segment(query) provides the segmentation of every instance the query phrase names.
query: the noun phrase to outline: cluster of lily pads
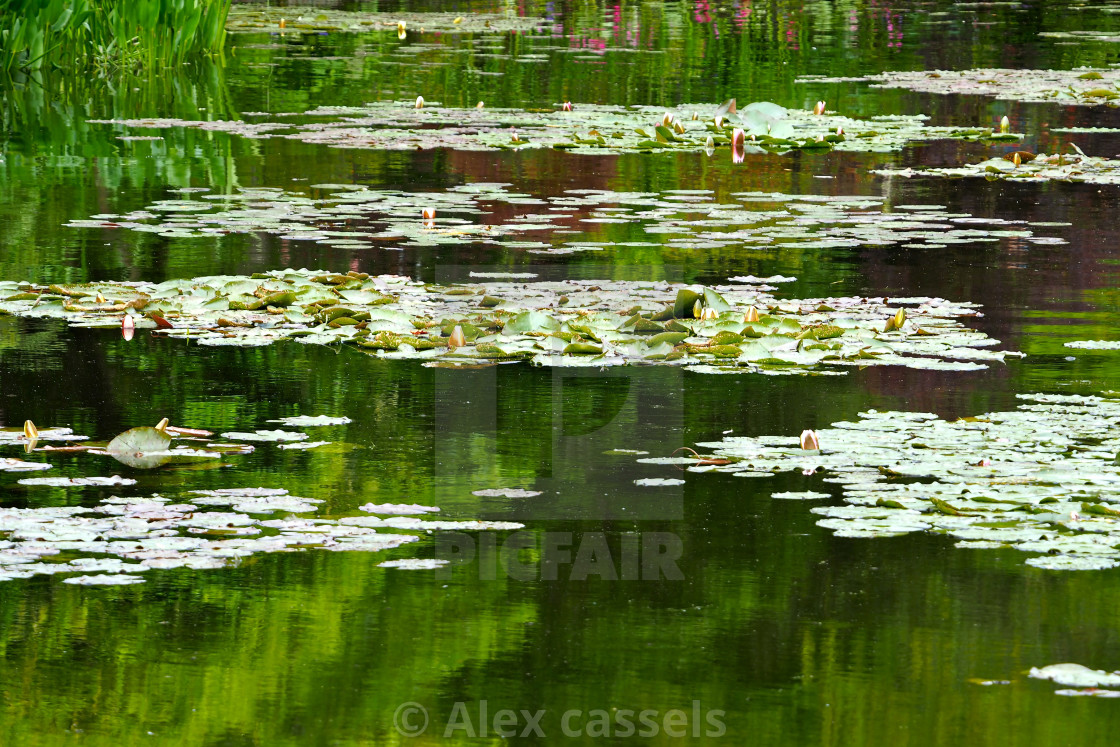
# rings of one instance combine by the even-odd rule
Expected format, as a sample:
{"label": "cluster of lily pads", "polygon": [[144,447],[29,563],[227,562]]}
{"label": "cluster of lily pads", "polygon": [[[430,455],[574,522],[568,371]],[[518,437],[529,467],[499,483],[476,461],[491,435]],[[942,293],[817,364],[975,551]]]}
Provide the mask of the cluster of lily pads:
{"label": "cluster of lily pads", "polygon": [[686,366],[697,372],[832,373],[854,366],[890,365],[951,370],[978,370],[1017,353],[994,349],[998,341],[962,325],[960,318],[978,316],[977,305],[924,297],[779,300],[769,292],[774,287],[745,276],[738,285],[703,287],[656,281],[507,281],[430,285],[399,276],[281,270],[251,276],[217,276],[152,283],[108,282],[43,286],[0,281],[0,311],[24,317],[65,319],[74,327],[123,327],[126,337],[139,330],[209,346],[261,346],[288,339],[311,344],[347,344],[381,357],[417,359],[446,366],[525,360],[544,366],[603,366],[642,364]]}
{"label": "cluster of lily pads", "polygon": [[552,23],[544,18],[520,16],[514,13],[478,13],[400,12],[396,13],[349,11],[318,7],[274,7],[262,5],[235,3],[230,9],[225,29],[231,33],[281,32],[286,33],[362,33],[386,30],[396,31],[405,23],[404,29],[429,32],[478,34],[483,33],[534,32]]}
{"label": "cluster of lily pads", "polygon": [[[584,104],[559,106],[549,110],[478,107],[446,107],[420,98],[414,101],[385,101],[350,107],[322,107],[297,115],[300,121],[196,121],[176,119],[126,119],[89,121],[123,127],[128,135],[135,129],[197,128],[256,138],[282,137],[334,147],[391,150],[449,148],[460,151],[518,150],[528,148],[552,148],[587,154],[668,151],[714,152],[716,147],[731,147],[736,161],[748,154],[797,150],[876,152],[896,151],[912,141],[951,138],[971,140],[1015,140],[1021,136],[988,129],[926,126],[927,115],[883,115],[861,120],[817,109],[813,111],[789,109],[770,102],[757,102],[738,109],[733,99],[721,105],[685,105],[673,108]],[[282,115],[262,115],[276,120]]]}
{"label": "cluster of lily pads", "polygon": [[1078,68],[1073,70],[989,69],[918,71],[889,71],[869,76],[849,77],[803,76],[796,82],[814,85],[844,82],[867,82],[878,88],[902,88],[924,93],[981,95],[1020,102],[1091,106],[1098,105],[1116,106],[1120,101],[1120,69],[1108,68]]}
{"label": "cluster of lily pads", "polygon": [[[327,194],[319,198],[277,189],[243,189],[231,194],[195,194],[206,190],[192,188],[179,199],[163,200],[126,214],[100,214],[68,223],[75,228],[120,228],[178,238],[212,237],[230,233],[268,233],[290,241],[304,241],[349,248],[456,245],[465,241],[496,244],[533,253],[558,254],[603,250],[615,246],[661,246],[653,241],[603,242],[577,235],[612,223],[638,227],[648,236],[673,248],[693,250],[726,247],[775,247],[795,249],[897,245],[935,247],[1015,237],[1046,243],[1062,243],[1063,238],[1036,237],[1025,222],[950,212],[938,205],[889,205],[881,196],[797,195],[767,192],[738,192],[719,198],[710,190],[675,190],[658,193],[579,189],[541,198],[509,190],[504,183],[471,183],[436,192],[417,193],[352,185],[318,184],[310,188]],[[487,215],[497,206],[524,205],[527,211],[501,223]],[[422,210],[434,216],[421,221]]]}
{"label": "cluster of lily pads", "polygon": [[[110,497],[93,506],[66,506],[31,508],[0,508],[0,581],[29,578],[36,575],[75,574],[64,579],[64,583],[90,585],[118,585],[142,583],[145,570],[178,568],[213,569],[234,565],[255,554],[310,550],[381,552],[419,540],[419,535],[399,532],[510,530],[524,527],[514,522],[453,521],[423,519],[398,513],[393,505],[374,506],[382,516],[367,515],[329,519],[305,517],[323,501],[289,495],[285,489],[251,488],[187,491],[175,503],[160,494],[138,497]],[[404,505],[400,512],[413,513],[412,507]]]}
{"label": "cluster of lily pads", "polygon": [[[807,450],[793,437],[735,437],[700,445],[713,450],[714,459],[690,468],[695,471],[722,471],[745,477],[765,477],[780,471],[824,472],[824,481],[843,485],[845,504],[813,508],[823,518],[817,523],[843,537],[887,537],[916,532],[944,533],[956,539],[958,548],[1014,548],[1031,554],[1026,564],[1052,570],[1109,569],[1120,565],[1120,396],[1018,395],[1027,402],[1017,409],[948,421],[928,413],[867,411],[857,421],[841,422],[816,433],[820,449]],[[795,497],[818,498],[820,494]]]}
{"label": "cluster of lily pads", "polygon": [[1012,158],[1001,157],[959,167],[927,168],[880,168],[871,172],[886,176],[932,176],[954,178],[966,177],[993,180],[1012,180],[1034,182],[1047,182],[1056,181],[1101,184],[1120,184],[1120,159],[1087,156],[1077,146],[1071,145],[1073,153],[1057,154],[1034,154],[1023,152],[1012,154]]}
{"label": "cluster of lily pads", "polygon": [[[314,548],[373,552],[391,549],[418,540],[418,535],[393,532],[467,531],[520,529],[521,523],[435,520],[416,517],[440,511],[437,507],[412,504],[367,504],[359,508],[368,515],[331,519],[307,518],[322,500],[291,495],[283,488],[231,488],[189,491],[174,502],[160,494],[138,497],[111,497],[93,506],[66,506],[31,508],[0,508],[0,581],[29,578],[35,575],[69,574],[64,583],[91,585],[141,584],[143,571],[184,567],[196,569],[223,568],[258,553],[287,552]],[[21,429],[0,429],[0,446],[22,446],[25,451],[48,456],[79,451],[110,456],[133,468],[149,469],[176,462],[215,459],[253,451],[251,444],[216,442],[211,432],[169,426],[165,420],[156,427],[135,427],[102,445],[62,427],[39,429],[29,422]],[[23,478],[17,482],[26,487],[113,487],[135,485],[135,479],[114,477]],[[306,432],[264,429],[246,433],[221,433],[222,440],[286,443],[306,441]],[[51,463],[0,457],[0,472],[38,472],[52,469]],[[290,426],[332,426],[351,422],[346,418],[296,416],[277,421]],[[170,448],[174,438],[185,439],[198,446]],[[414,567],[399,561],[388,567]]]}

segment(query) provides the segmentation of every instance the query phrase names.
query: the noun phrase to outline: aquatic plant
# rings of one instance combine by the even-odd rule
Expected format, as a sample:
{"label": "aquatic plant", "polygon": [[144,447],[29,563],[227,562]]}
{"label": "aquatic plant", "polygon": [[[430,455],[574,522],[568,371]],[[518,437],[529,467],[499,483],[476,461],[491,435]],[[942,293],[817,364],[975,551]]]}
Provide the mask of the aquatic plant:
{"label": "aquatic plant", "polygon": [[[0,281],[0,311],[28,317],[65,319],[75,326],[119,328],[122,315],[135,315],[135,328],[208,346],[258,347],[289,339],[308,344],[349,345],[381,357],[416,359],[443,366],[524,360],[543,366],[673,365],[704,373],[837,374],[852,366],[890,365],[941,370],[978,370],[1017,353],[989,349],[999,342],[963,326],[957,319],[978,315],[975,305],[930,298],[836,298],[781,300],[768,293],[765,281],[707,288],[662,282],[586,281],[495,282],[430,286],[399,276],[284,270],[254,275],[206,277],[160,283],[101,283],[48,286]],[[224,435],[253,440],[286,440],[283,432]]]}
{"label": "aquatic plant", "polygon": [[72,70],[85,67],[154,68],[179,64],[194,53],[220,54],[225,38],[225,24],[232,0],[34,0],[0,0],[0,70],[10,73],[17,70],[32,71],[51,66]]}

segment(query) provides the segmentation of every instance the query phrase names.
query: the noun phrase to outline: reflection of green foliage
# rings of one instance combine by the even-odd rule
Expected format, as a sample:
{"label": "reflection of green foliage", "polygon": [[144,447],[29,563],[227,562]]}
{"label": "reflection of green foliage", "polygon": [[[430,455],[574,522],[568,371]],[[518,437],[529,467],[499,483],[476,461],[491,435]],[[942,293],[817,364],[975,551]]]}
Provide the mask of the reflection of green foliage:
{"label": "reflection of green foliage", "polygon": [[103,67],[134,69],[181,64],[187,56],[197,53],[221,53],[225,35],[225,22],[232,0],[3,0],[0,4],[0,71],[33,70],[55,66],[77,71],[91,64]]}

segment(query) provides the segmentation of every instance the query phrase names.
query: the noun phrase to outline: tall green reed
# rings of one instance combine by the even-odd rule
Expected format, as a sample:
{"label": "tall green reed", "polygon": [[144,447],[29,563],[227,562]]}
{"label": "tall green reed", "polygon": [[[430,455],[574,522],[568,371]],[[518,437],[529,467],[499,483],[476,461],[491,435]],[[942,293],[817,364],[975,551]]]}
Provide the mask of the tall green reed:
{"label": "tall green reed", "polygon": [[200,53],[220,55],[224,41],[226,20],[232,0],[0,0],[0,72],[35,71],[51,67],[73,70],[89,67],[113,69],[159,68],[179,64],[189,56]]}

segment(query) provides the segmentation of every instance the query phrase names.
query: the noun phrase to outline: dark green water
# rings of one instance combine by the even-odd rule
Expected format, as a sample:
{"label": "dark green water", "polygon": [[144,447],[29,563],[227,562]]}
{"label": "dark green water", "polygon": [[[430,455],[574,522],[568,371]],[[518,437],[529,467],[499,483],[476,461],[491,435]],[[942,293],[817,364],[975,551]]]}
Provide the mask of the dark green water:
{"label": "dark green water", "polygon": [[[387,557],[431,557],[442,551],[435,537],[387,554],[309,552],[256,556],[228,569],[148,571],[145,584],[122,588],[70,587],[54,577],[0,583],[0,744],[350,745],[441,742],[449,720],[469,714],[475,734],[484,701],[492,723],[474,740],[466,728],[452,731],[458,742],[496,741],[492,716],[501,709],[541,711],[539,743],[594,741],[593,711],[610,713],[613,734],[606,741],[629,742],[617,714],[656,712],[657,736],[638,739],[751,745],[1113,745],[1120,718],[1112,700],[1054,695],[1055,687],[1023,676],[1032,667],[1068,661],[1120,670],[1120,571],[1049,572],[1024,565],[1018,550],[961,550],[948,537],[838,538],[816,525],[808,504],[771,500],[771,492],[813,489],[840,493],[818,476],[782,475],[764,482],[637,464],[622,448],[663,455],[726,433],[779,435],[853,418],[863,409],[929,410],[951,418],[1013,407],[1017,392],[1095,393],[1120,387],[1116,353],[1079,351],[1075,357],[1062,343],[1116,337],[1117,188],[1085,185],[883,180],[866,172],[878,165],[952,164],[982,152],[982,146],[934,142],[896,154],[750,157],[745,165],[685,153],[588,157],[549,151],[516,153],[342,151],[286,140],[246,140],[192,129],[162,130],[163,141],[119,141],[113,129],[86,120],[146,116],[237,119],[244,112],[297,112],[318,106],[425,95],[430,101],[542,107],[571,99],[574,103],[710,103],[733,97],[805,107],[824,97],[831,107],[856,115],[928,112],[936,122],[991,125],[1006,113],[1038,149],[1041,123],[1120,126],[1117,111],[1021,104],[832,84],[820,89],[792,82],[799,75],[984,66],[1071,67],[1120,63],[1120,44],[1067,45],[1037,37],[1038,31],[1118,28],[1120,17],[1070,3],[519,3],[350,4],[364,9],[469,12],[474,9],[551,17],[549,34],[471,36],[412,33],[401,42],[394,33],[233,37],[224,67],[202,62],[149,80],[85,81],[68,77],[4,89],[0,108],[0,280],[158,280],[289,267],[402,274],[432,280],[450,266],[523,270],[537,264],[584,277],[667,277],[721,283],[733,275],[787,275],[789,297],[923,294],[983,304],[977,327],[1029,356],[979,373],[870,368],[840,378],[706,376],[652,367],[585,373],[519,365],[462,372],[283,342],[267,349],[208,349],[144,335],[126,343],[115,333],[0,316],[0,426],[29,419],[102,439],[168,415],[175,423],[218,431],[265,428],[265,420],[300,413],[346,415],[354,421],[330,433],[340,446],[283,453],[266,445],[224,469],[146,471],[131,490],[27,488],[0,472],[0,498],[5,506],[92,504],[116,491],[173,495],[189,489],[264,486],[324,500],[320,514],[345,517],[367,502],[439,505],[447,516],[523,522],[534,547],[518,556],[539,561],[544,541],[567,538],[575,549],[606,546],[611,568],[583,579],[562,562],[553,580],[536,564],[508,573],[480,535],[472,560],[449,575],[378,568]],[[946,248],[752,249],[686,250],[666,244],[555,259],[482,244],[397,251],[331,248],[267,235],[183,239],[62,224],[178,196],[170,190],[204,186],[218,193],[248,186],[300,191],[317,182],[427,191],[481,180],[548,197],[570,189],[743,191],[884,196],[890,205],[943,204],[949,211],[1000,219],[1069,222],[1045,232],[1068,244],[1030,244],[1013,238]],[[645,536],[677,543],[680,578],[629,579],[627,551]],[[407,739],[398,728],[401,704],[418,703],[429,712],[425,734]],[[105,463],[89,456],[52,457],[56,474],[105,474]],[[513,486],[542,490],[538,499],[480,498],[472,490]],[[1113,154],[1120,138],[1080,135],[1070,138],[1093,154]],[[633,238],[629,226],[587,228],[590,238],[613,242]],[[637,477],[684,477],[680,487],[640,488]]]}

